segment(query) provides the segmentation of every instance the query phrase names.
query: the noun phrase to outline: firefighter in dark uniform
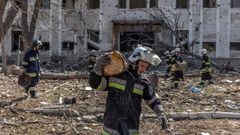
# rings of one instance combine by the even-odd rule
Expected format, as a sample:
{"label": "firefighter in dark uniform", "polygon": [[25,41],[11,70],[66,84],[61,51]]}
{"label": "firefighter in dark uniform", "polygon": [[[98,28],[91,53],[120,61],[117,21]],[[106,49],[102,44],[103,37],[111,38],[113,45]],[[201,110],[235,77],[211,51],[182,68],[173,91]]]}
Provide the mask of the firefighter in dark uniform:
{"label": "firefighter in dark uniform", "polygon": [[205,83],[207,80],[209,84],[213,84],[211,73],[211,69],[210,60],[207,54],[207,50],[206,49],[202,49],[201,51],[202,55],[202,65],[200,69],[201,69],[201,81],[199,85],[203,85],[201,86],[205,85]]}
{"label": "firefighter in dark uniform", "polygon": [[169,51],[167,51],[165,52],[164,53],[166,60],[167,68],[166,69],[166,73],[164,78],[166,79],[170,77],[170,74],[172,66],[172,61],[171,63],[172,59],[171,61],[172,57]]}
{"label": "firefighter in dark uniform", "polygon": [[172,57],[172,69],[171,69],[173,73],[173,79],[172,79],[174,86],[175,89],[177,89],[181,80],[183,81],[184,80],[183,75],[183,70],[180,65],[183,61],[182,57],[180,55],[180,48],[176,48],[174,51],[174,53]]}
{"label": "firefighter in dark uniform", "polygon": [[40,46],[42,45],[41,41],[37,40],[34,40],[32,44],[32,47],[26,52],[23,60],[22,65],[23,66],[26,73],[28,75],[31,77],[31,84],[27,87],[25,89],[27,94],[31,94],[29,95],[33,98],[36,97],[36,85],[38,84],[40,72],[40,68],[39,51],[38,51]]}
{"label": "firefighter in dark uniform", "polygon": [[164,114],[162,106],[159,97],[151,86],[149,81],[141,76],[147,68],[151,65],[155,66],[159,65],[161,61],[159,57],[155,54],[154,54],[150,48],[139,46],[133,52],[128,58],[129,64],[129,68],[125,71],[117,75],[108,77],[103,75],[102,71],[105,66],[110,63],[110,59],[108,55],[103,55],[99,57],[90,76],[90,81],[89,79],[90,86],[97,90],[108,91],[107,100],[105,109],[103,129],[102,134],[105,135],[126,135],[139,134],[139,120],[141,112],[141,106],[142,98],[152,108],[157,115],[161,123],[163,129],[167,129],[167,119]]}

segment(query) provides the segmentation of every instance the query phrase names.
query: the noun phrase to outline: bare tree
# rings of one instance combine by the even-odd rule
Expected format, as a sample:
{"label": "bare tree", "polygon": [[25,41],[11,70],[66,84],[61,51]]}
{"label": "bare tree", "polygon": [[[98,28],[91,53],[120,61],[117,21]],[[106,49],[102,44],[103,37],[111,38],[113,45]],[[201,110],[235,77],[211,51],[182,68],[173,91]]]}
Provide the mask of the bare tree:
{"label": "bare tree", "polygon": [[[24,48],[28,48],[31,44],[30,44],[33,38],[35,29],[36,29],[36,24],[40,6],[40,2],[41,4],[42,0],[36,0],[35,4],[34,5],[33,11],[30,11],[28,10],[29,6],[29,0],[24,0],[20,1],[16,0],[1,0],[0,3],[0,40],[2,53],[3,71],[5,76],[7,73],[7,68],[6,70],[7,63],[5,46],[3,42],[4,37],[7,33],[9,29],[12,25],[14,20],[15,19],[18,12],[20,11],[22,12],[21,21],[21,26],[19,26],[22,30],[22,39],[24,44]],[[29,16],[31,16],[30,22],[28,22]],[[8,3],[11,6],[9,7],[8,8]],[[6,17],[3,18],[4,14]]]}
{"label": "bare tree", "polygon": [[[22,31],[24,48],[29,48],[33,39],[34,34],[36,27],[37,20],[40,7],[40,5],[42,1],[43,0],[36,0],[35,4],[34,5],[33,11],[30,12],[30,14],[28,10],[29,6],[29,0],[22,0],[22,15],[21,19],[22,25],[21,24],[22,28]],[[29,23],[28,21],[29,17],[31,17],[31,21]]]}
{"label": "bare tree", "polygon": [[[4,73],[4,75],[7,75],[7,71],[6,67],[7,63],[6,56],[5,46],[3,42],[4,37],[11,26],[13,22],[15,17],[16,17],[18,11],[17,10],[13,3],[12,2],[14,1],[8,0],[1,0],[0,3],[0,40],[2,56],[2,62],[3,64],[2,69]],[[11,4],[10,8],[7,8],[7,5],[8,3]],[[6,14],[6,16],[4,19],[4,15]]]}

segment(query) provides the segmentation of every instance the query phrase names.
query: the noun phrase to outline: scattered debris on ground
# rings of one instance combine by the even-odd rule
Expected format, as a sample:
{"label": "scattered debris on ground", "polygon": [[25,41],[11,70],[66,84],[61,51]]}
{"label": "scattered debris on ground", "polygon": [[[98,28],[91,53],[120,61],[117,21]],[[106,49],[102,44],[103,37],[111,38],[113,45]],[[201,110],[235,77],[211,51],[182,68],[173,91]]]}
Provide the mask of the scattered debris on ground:
{"label": "scattered debris on ground", "polygon": [[[34,99],[25,97],[27,96],[22,88],[17,85],[17,78],[11,75],[7,77],[0,74],[0,97],[1,101],[0,114],[0,129],[2,134],[30,134],[34,135],[47,134],[99,134],[101,130],[105,103],[107,93],[95,91],[89,87],[87,79],[52,80],[42,79],[38,86],[38,98]],[[193,92],[191,89],[192,86],[196,86],[199,82],[199,77],[189,76],[191,77],[186,77],[179,90],[172,90],[169,80],[165,81],[161,76],[158,81],[157,92],[160,96],[167,114],[176,113],[219,112],[225,112],[240,113],[240,84],[238,80],[240,79],[238,75],[220,75],[214,74],[214,84],[202,88],[200,92]],[[240,119],[210,119],[188,120],[175,121],[170,119],[170,127],[169,131],[162,131],[159,122],[154,117],[150,118],[142,117],[140,128],[141,134],[148,134],[155,135],[164,134],[177,134],[181,135],[190,134],[213,135],[226,134],[237,135],[240,131]],[[143,115],[153,114],[153,112],[147,105],[143,104]],[[71,99],[67,101],[73,101],[74,97],[76,102],[68,102],[68,104],[62,104],[65,98]]]}

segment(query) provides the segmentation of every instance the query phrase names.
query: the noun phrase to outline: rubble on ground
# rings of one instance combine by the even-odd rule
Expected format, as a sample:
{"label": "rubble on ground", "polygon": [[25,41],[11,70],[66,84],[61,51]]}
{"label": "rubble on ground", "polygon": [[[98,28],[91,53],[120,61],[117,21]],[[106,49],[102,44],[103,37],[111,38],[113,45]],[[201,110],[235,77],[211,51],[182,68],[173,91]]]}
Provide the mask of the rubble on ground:
{"label": "rubble on ground", "polygon": [[[10,106],[6,105],[0,108],[0,130],[2,134],[28,134],[32,135],[41,134],[72,134],[99,134],[102,127],[103,116],[107,93],[93,90],[89,87],[87,79],[52,80],[41,79],[37,88],[38,90],[38,98],[36,99],[29,98],[25,99],[26,95],[23,89],[17,85],[17,78],[11,75],[7,77],[0,73],[0,97],[1,101],[13,101]],[[201,92],[195,93],[191,91],[191,86],[197,86],[199,82],[199,77],[185,77],[185,81],[180,86],[180,90],[173,90],[169,80],[165,80],[160,76],[156,87],[156,90],[161,99],[167,114],[174,113],[180,113],[184,112],[188,113],[205,112],[227,112],[240,113],[240,98],[239,83],[234,83],[239,79],[239,75],[220,75],[214,74],[214,84],[204,87]],[[154,118],[145,118],[143,117],[141,121],[140,130],[142,134],[147,134],[155,135],[164,134],[162,135],[175,134],[183,135],[188,134],[209,134],[213,135],[224,134],[238,134],[240,131],[240,121],[233,119],[214,119],[192,120],[184,120],[178,121],[170,120],[170,130],[166,132],[161,130],[160,125],[158,120]],[[72,97],[76,98],[76,103],[72,104],[61,104],[64,102],[59,102],[59,97]],[[153,114],[153,112],[147,105],[143,104],[143,115],[148,114]],[[56,108],[61,115],[47,115],[49,112],[56,113]],[[231,83],[220,81],[224,79],[234,81]],[[63,112],[69,109],[73,111],[72,113]],[[33,113],[36,109],[40,109],[38,113]],[[45,110],[44,112],[40,112],[40,110]]]}

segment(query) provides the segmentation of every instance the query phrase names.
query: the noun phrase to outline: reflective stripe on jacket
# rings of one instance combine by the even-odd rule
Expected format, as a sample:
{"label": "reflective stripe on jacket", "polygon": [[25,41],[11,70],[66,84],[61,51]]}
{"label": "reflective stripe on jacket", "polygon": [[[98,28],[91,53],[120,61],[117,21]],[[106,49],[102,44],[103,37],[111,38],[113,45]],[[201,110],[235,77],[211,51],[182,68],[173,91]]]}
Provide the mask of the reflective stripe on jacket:
{"label": "reflective stripe on jacket", "polygon": [[209,57],[207,55],[203,55],[202,65],[201,68],[201,72],[204,73],[211,72],[211,66]]}
{"label": "reflective stripe on jacket", "polygon": [[40,72],[40,64],[39,55],[38,51],[35,51],[31,49],[29,50],[28,50],[25,54],[22,64],[22,66],[26,69],[26,73],[32,77],[38,77]]}
{"label": "reflective stripe on jacket", "polygon": [[[141,112],[141,105],[143,98],[152,109],[157,105],[160,105],[160,101],[159,98],[151,86],[149,81],[139,76],[137,76],[131,66],[130,66],[129,70],[122,73],[118,75],[110,77],[105,77],[99,76],[93,72],[91,72],[89,82],[91,87],[98,90],[108,91],[107,101],[106,104],[104,118],[104,127],[112,131],[116,131],[120,133],[119,129],[130,134],[138,134],[139,126],[139,119]],[[103,130],[107,133],[112,134],[107,130]],[[129,131],[138,131],[133,133]]]}

